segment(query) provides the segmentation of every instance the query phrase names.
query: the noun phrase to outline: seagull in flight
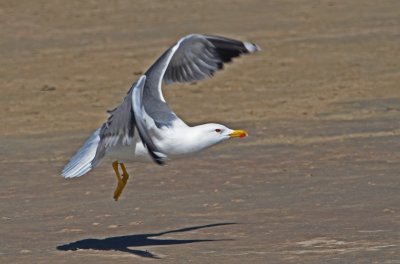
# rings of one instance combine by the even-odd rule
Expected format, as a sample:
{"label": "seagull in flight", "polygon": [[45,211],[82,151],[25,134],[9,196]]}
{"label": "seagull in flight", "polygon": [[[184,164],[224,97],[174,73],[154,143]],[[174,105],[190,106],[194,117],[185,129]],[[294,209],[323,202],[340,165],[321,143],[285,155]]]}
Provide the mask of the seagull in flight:
{"label": "seagull in flight", "polygon": [[190,127],[174,113],[168,105],[162,93],[162,85],[177,82],[183,83],[199,81],[207,77],[212,77],[216,71],[221,70],[224,64],[243,54],[253,53],[259,50],[258,46],[249,42],[244,42],[219,36],[192,34],[182,38],[162,54],[150,68],[133,84],[120,105],[108,112],[109,116],[107,121],[91,135],[84,144],[64,167],[62,174],[65,178],[72,178],[82,176],[97,166],[103,158],[110,157],[116,160],[112,163],[117,179],[117,187],[114,193],[114,200],[118,200],[129,178],[124,162],[143,160],[144,159],[151,160],[162,166],[167,160],[186,156],[200,151],[231,138],[242,138],[247,136],[247,132],[243,130],[234,130],[220,124],[210,123]]}

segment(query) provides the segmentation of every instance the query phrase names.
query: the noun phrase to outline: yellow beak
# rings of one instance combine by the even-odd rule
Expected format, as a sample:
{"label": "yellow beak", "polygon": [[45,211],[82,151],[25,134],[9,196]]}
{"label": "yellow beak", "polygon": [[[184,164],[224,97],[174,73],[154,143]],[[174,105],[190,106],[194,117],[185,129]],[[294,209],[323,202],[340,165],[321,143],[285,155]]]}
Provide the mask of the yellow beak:
{"label": "yellow beak", "polygon": [[242,130],[234,130],[233,132],[228,135],[232,138],[238,137],[241,138],[249,136],[248,135],[248,133],[246,131]]}

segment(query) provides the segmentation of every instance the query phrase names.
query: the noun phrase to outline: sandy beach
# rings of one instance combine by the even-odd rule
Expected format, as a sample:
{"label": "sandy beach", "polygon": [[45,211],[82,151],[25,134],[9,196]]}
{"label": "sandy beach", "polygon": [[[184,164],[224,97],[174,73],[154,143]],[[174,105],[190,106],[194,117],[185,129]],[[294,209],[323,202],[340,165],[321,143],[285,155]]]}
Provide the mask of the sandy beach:
{"label": "sandy beach", "polygon": [[[21,263],[265,263],[400,263],[400,86],[400,2],[363,0],[347,1],[256,1],[219,0],[211,1],[4,1],[0,4],[0,117],[0,263]],[[160,167],[153,163],[126,163],[132,177],[118,202],[111,199],[116,183],[110,160],[105,160],[98,168],[81,178],[66,180],[59,175],[63,166],[90,134],[107,119],[107,111],[119,104],[131,85],[163,52],[180,38],[190,33],[204,33],[225,36],[257,43],[263,51],[236,59],[212,79],[190,84],[164,86],[164,94],[172,109],[189,124],[216,122],[235,128],[247,129],[249,138],[226,142],[194,157],[169,162],[167,166]]]}

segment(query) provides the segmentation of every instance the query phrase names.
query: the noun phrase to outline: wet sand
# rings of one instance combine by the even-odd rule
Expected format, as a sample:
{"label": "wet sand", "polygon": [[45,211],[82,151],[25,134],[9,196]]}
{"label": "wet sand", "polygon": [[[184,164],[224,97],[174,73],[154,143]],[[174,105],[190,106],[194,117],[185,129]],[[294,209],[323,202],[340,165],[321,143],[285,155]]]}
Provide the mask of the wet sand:
{"label": "wet sand", "polygon": [[[135,263],[148,261],[171,263],[400,263],[400,182],[399,178],[400,100],[400,4],[396,1],[223,1],[180,2],[114,1],[59,2],[37,1],[6,1],[0,4],[0,61],[0,111],[2,123],[0,127],[0,263]],[[120,102],[133,81],[168,47],[185,34],[194,32],[223,35],[257,43],[263,51],[236,60],[212,79],[194,84],[165,86],[165,97],[176,113],[189,123],[217,122],[249,131],[251,137],[241,140],[231,140],[189,159],[172,161],[164,168],[153,164],[126,164],[132,176],[119,202],[111,199],[116,182],[109,160],[83,178],[64,180],[59,173],[72,154],[107,117],[106,112]]]}

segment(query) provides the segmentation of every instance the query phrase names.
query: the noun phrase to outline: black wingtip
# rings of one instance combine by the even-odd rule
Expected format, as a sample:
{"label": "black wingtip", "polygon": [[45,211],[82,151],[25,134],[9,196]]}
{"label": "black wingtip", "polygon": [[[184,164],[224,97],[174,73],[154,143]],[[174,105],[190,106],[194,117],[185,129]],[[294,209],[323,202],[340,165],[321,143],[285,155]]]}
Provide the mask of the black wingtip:
{"label": "black wingtip", "polygon": [[165,158],[158,155],[156,153],[149,145],[145,144],[143,145],[147,148],[148,152],[150,155],[153,161],[157,164],[161,166],[165,165]]}
{"label": "black wingtip", "polygon": [[161,166],[164,166],[165,164],[165,159],[156,155],[157,154],[152,153],[152,155],[151,155],[153,159],[153,161],[157,164]]}
{"label": "black wingtip", "polygon": [[166,164],[165,163],[162,159],[155,159],[155,161],[158,165],[162,166]]}

